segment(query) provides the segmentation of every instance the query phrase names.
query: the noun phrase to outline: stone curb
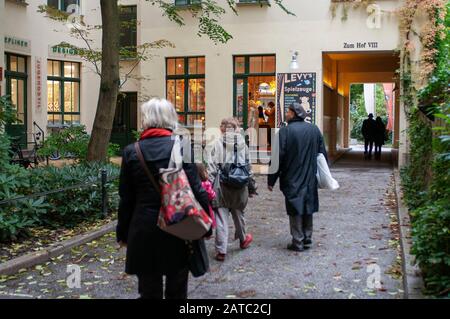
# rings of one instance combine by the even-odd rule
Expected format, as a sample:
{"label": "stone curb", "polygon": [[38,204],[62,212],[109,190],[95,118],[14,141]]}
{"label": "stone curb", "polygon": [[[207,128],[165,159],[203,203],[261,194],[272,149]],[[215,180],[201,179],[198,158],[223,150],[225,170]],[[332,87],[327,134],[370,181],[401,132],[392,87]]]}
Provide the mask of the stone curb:
{"label": "stone curb", "polygon": [[35,265],[43,263],[58,256],[74,247],[82,245],[115,230],[117,222],[113,221],[96,230],[76,236],[72,238],[61,242],[56,245],[47,247],[47,248],[41,251],[24,255],[0,264],[0,275],[12,275],[16,273],[21,269],[29,268]]}
{"label": "stone curb", "polygon": [[424,288],[423,277],[422,279],[420,268],[415,263],[414,256],[410,253],[412,244],[411,231],[411,225],[409,213],[407,208],[403,202],[400,181],[400,175],[398,169],[394,169],[395,189],[397,204],[397,215],[399,223],[402,265],[403,276],[404,294],[405,299],[426,299],[422,292]]}

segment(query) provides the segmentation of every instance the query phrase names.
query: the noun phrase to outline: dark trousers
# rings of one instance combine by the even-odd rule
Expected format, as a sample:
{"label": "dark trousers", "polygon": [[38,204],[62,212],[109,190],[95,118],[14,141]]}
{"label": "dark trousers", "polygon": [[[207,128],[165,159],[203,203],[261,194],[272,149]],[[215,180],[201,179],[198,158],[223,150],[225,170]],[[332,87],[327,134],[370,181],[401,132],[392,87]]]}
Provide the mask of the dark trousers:
{"label": "dark trousers", "polygon": [[294,216],[289,216],[290,222],[290,229],[292,237],[292,244],[297,247],[303,247],[305,241],[310,241],[312,236],[313,230],[313,214],[309,215],[305,214],[301,216],[300,215]]}
{"label": "dark trousers", "polygon": [[167,299],[187,299],[188,287],[188,282],[189,272],[187,268],[178,273],[169,275],[166,276],[165,289],[163,294],[163,275],[152,274],[144,275],[138,275],[138,289],[141,299],[163,299],[163,295]]}
{"label": "dark trousers", "polygon": [[365,155],[369,155],[367,156],[371,157],[373,148],[374,141],[371,139],[365,138]]}
{"label": "dark trousers", "polygon": [[382,144],[379,144],[375,143],[375,158],[380,159],[381,157]]}

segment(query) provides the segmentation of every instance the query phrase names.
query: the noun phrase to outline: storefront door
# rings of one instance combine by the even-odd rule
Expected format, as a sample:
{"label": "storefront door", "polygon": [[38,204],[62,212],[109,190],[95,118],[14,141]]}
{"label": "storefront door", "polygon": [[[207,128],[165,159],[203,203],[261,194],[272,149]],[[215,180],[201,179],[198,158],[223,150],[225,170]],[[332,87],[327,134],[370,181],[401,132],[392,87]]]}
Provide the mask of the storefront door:
{"label": "storefront door", "polygon": [[27,58],[24,56],[15,55],[7,53],[5,57],[7,69],[5,74],[6,82],[6,93],[10,98],[13,105],[15,106],[17,114],[17,121],[6,127],[6,132],[12,137],[20,142],[24,148],[27,144],[27,77],[28,79],[27,70]]}
{"label": "storefront door", "polygon": [[120,145],[121,150],[126,146],[134,142],[135,140],[134,132],[132,132],[137,130],[137,92],[126,92],[119,95],[117,104],[116,111],[111,137],[111,143]]}
{"label": "storefront door", "polygon": [[[270,129],[274,127],[275,120],[276,82],[275,68],[276,62],[274,55],[261,55],[257,56],[234,56],[234,116],[239,119],[241,126],[245,129],[250,128],[254,128],[258,130],[258,143],[261,149],[270,144]],[[259,133],[261,128],[265,128],[267,133],[262,136]]]}

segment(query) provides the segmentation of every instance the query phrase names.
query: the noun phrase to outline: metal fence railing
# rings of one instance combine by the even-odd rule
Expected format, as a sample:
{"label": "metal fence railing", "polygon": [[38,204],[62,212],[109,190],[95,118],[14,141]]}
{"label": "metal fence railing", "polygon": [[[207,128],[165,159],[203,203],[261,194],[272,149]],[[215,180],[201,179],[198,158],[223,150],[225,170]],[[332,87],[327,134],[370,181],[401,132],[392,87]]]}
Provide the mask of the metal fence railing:
{"label": "metal fence railing", "polygon": [[101,186],[101,192],[102,214],[107,217],[108,211],[108,199],[107,184],[117,180],[119,176],[108,177],[106,169],[102,169],[101,172],[100,177],[97,182],[98,183],[91,181],[77,184],[53,190],[41,192],[20,196],[13,198],[0,201],[0,206],[17,202],[28,199],[46,197],[49,195],[67,192],[67,191],[77,189],[86,189]]}

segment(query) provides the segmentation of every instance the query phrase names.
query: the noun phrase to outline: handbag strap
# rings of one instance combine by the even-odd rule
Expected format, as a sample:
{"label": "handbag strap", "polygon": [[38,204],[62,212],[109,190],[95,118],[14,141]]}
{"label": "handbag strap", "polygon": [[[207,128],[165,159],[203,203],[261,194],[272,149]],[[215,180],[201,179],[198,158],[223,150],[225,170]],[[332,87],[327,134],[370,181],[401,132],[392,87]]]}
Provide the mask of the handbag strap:
{"label": "handbag strap", "polygon": [[161,193],[161,190],[159,185],[156,181],[154,176],[150,171],[146,163],[142,152],[140,146],[139,142],[137,142],[133,145],[135,145],[135,148],[137,156],[144,171],[152,183],[154,187],[158,192],[159,193]]}

